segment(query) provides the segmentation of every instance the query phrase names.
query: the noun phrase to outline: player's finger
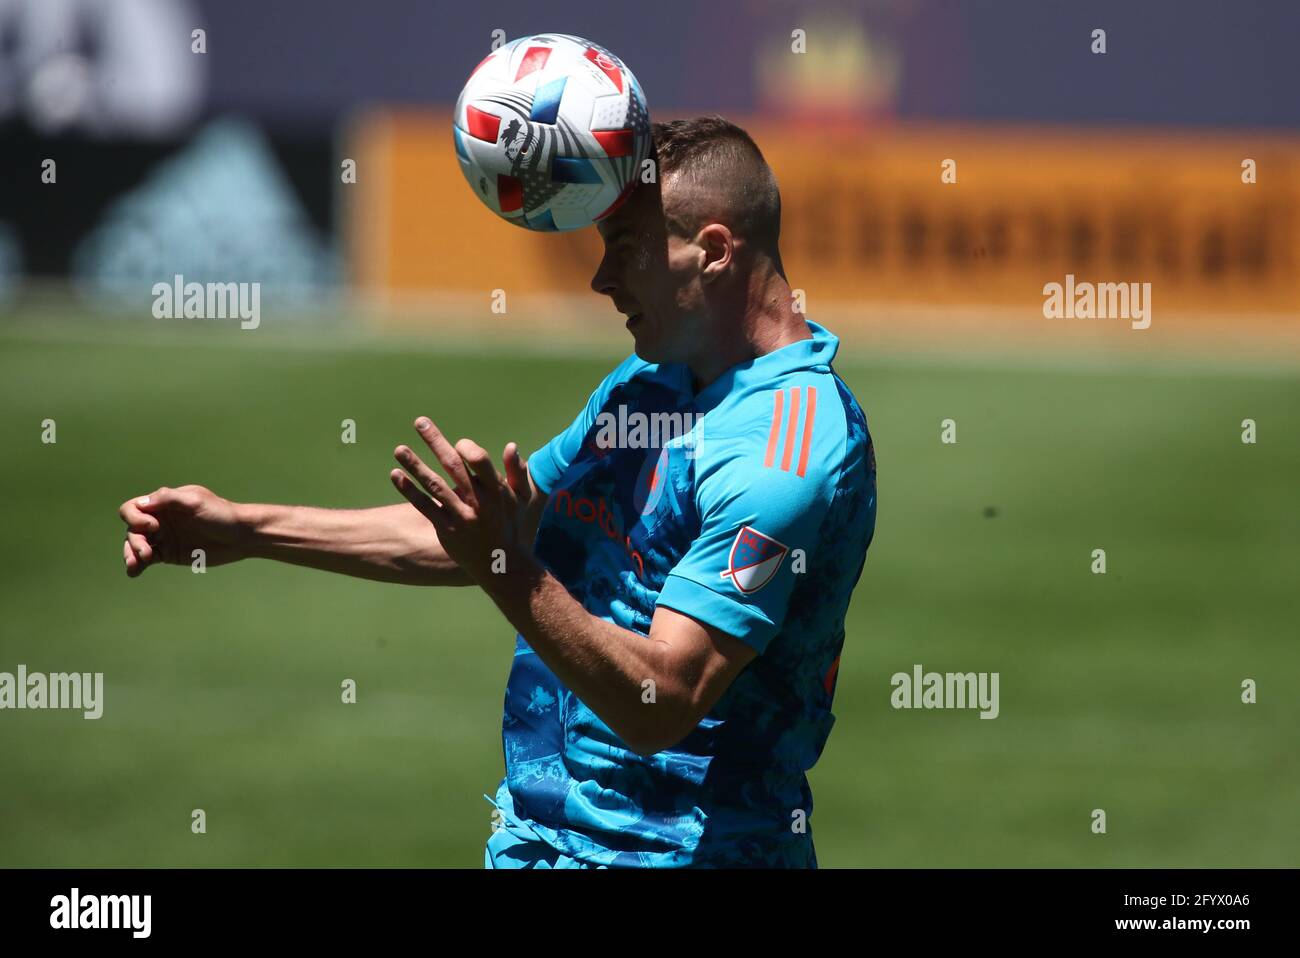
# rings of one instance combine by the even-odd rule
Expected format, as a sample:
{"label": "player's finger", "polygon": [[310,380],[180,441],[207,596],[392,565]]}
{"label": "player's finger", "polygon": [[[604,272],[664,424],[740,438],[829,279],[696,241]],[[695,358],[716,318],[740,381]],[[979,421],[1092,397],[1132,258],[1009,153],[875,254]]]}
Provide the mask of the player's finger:
{"label": "player's finger", "polygon": [[148,566],[154,559],[154,549],[147,541],[144,536],[138,533],[129,532],[126,537],[127,545],[134,553],[141,566]]}
{"label": "player's finger", "polygon": [[435,502],[427,495],[419,489],[415,482],[405,473],[395,468],[390,474],[390,478],[397,490],[423,515],[440,530],[444,527],[446,520],[446,510]]}
{"label": "player's finger", "polygon": [[124,540],[123,545],[123,553],[126,570],[128,577],[136,577],[144,570],[128,542]]}
{"label": "player's finger", "polygon": [[432,496],[440,507],[445,499],[456,499],[446,488],[445,481],[412,450],[404,444],[399,444],[394,451],[394,458],[416,482],[417,486],[422,486],[428,494]]}
{"label": "player's finger", "polygon": [[477,507],[477,501],[470,475],[462,458],[434,423],[427,417],[421,416],[415,422],[415,427],[454,483],[456,492],[461,499],[472,507]]}
{"label": "player's finger", "polygon": [[147,542],[152,546],[154,555],[154,563],[179,564],[179,551],[168,527],[164,525],[154,534],[145,536]]}
{"label": "player's finger", "polygon": [[152,513],[171,507],[181,507],[187,509],[193,509],[199,505],[199,496],[194,492],[192,487],[179,489],[168,487],[161,487],[151,493],[133,500],[134,505],[143,512]]}
{"label": "player's finger", "polygon": [[526,502],[530,497],[531,492],[525,465],[518,452],[517,443],[509,442],[503,452],[503,463],[507,482],[517,498],[522,502]]}
{"label": "player's finger", "polygon": [[410,448],[400,444],[395,450],[395,458],[418,484],[432,497],[436,505],[449,510],[451,514],[459,518],[465,517],[468,506],[447,484],[443,477],[424,463]]}
{"label": "player's finger", "polygon": [[158,519],[144,512],[140,506],[138,499],[132,499],[123,503],[119,510],[119,515],[127,525],[128,529],[132,531],[146,533],[155,533],[159,527]]}
{"label": "player's finger", "polygon": [[473,474],[480,482],[479,488],[488,490],[494,495],[499,495],[501,490],[501,480],[488,452],[472,440],[463,438],[455,444],[455,451],[466,463]]}

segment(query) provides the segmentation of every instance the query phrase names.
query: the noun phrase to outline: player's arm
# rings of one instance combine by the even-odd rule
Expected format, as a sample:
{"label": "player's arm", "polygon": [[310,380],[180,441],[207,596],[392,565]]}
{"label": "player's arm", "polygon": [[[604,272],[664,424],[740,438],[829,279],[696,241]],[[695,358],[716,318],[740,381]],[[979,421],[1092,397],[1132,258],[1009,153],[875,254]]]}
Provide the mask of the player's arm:
{"label": "player's arm", "polygon": [[435,529],[432,535],[417,526],[422,517],[406,503],[363,509],[329,509],[317,507],[249,504],[239,507],[248,533],[245,557],[269,559],[319,570],[397,584],[459,586],[473,583],[438,543]]}
{"label": "player's arm", "polygon": [[[514,444],[507,446],[504,462],[506,477],[501,479],[485,450],[467,439],[452,446],[432,422],[422,416],[415,426],[450,478],[451,484],[422,461],[408,446],[398,446],[394,456],[403,468],[390,472],[394,485],[437,531],[447,550],[488,595],[549,668],[633,750],[647,756],[676,744],[698,724],[756,653],[748,644],[676,610],[661,606],[654,614],[648,638],[591,615],[532,555],[531,534],[521,535],[517,497],[523,467]],[[530,509],[543,500],[530,480]]]}
{"label": "player's arm", "polygon": [[663,605],[655,609],[648,638],[589,614],[559,581],[543,570],[530,556],[522,560],[531,567],[484,587],[504,614],[556,676],[594,712],[636,753],[647,756],[676,745],[696,727],[757,653],[755,649],[736,638]]}
{"label": "player's arm", "polygon": [[192,564],[195,550],[202,550],[205,564],[213,567],[248,558],[264,558],[378,581],[427,585],[459,585],[471,583],[440,546],[436,531],[407,503],[353,510],[284,505],[229,502],[202,486],[188,485],[175,488],[166,487],[123,503],[119,511],[128,528],[122,552],[128,576],[135,577],[154,564]]}
{"label": "player's arm", "polygon": [[[191,485],[161,489],[123,503],[119,511],[128,528],[122,552],[128,576],[135,577],[155,563],[191,565],[196,548],[203,550],[205,565],[215,566],[247,558],[263,558],[378,581],[418,585],[467,585],[473,582],[441,546],[436,530],[408,502],[355,510],[285,505],[238,503],[224,499],[202,486]],[[525,520],[534,532],[540,513],[540,496],[534,496],[530,478],[525,471],[514,479],[527,484],[519,498],[529,504]]]}

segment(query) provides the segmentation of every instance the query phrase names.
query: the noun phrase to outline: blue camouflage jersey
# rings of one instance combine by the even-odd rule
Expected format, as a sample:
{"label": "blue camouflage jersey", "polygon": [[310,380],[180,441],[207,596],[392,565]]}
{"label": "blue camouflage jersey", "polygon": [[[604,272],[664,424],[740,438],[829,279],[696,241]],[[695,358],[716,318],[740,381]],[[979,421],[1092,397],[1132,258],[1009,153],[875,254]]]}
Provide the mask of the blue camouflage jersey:
{"label": "blue camouflage jersey", "polygon": [[503,731],[505,774],[494,801],[515,840],[557,853],[579,866],[709,866],[816,867],[811,828],[812,797],[805,773],[818,760],[834,720],[831,708],[850,597],[873,535],[876,509],[874,452],[864,413],[831,366],[839,339],[810,321],[813,336],[734,367],[696,394],[687,366],[626,359],[602,382],[572,425],[528,459],[532,478],[548,498],[535,541],[535,554],[586,610],[629,631],[628,642],[647,635],[656,606],[667,606],[740,639],[758,653],[687,738],[650,757],[639,756],[561,682],[519,635],[505,697]]}

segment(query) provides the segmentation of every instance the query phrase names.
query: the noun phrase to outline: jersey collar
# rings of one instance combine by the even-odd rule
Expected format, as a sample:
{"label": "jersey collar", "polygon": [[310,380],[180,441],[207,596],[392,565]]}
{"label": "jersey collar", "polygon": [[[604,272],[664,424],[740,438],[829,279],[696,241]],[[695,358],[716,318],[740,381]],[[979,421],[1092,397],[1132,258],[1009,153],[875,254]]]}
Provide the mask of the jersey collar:
{"label": "jersey collar", "polygon": [[[734,391],[775,381],[797,371],[829,367],[838,349],[840,339],[817,323],[807,320],[812,336],[732,367],[698,393],[694,399],[694,404],[700,412],[708,412]],[[689,369],[683,365],[681,369],[682,381],[688,394],[690,390],[691,377]]]}

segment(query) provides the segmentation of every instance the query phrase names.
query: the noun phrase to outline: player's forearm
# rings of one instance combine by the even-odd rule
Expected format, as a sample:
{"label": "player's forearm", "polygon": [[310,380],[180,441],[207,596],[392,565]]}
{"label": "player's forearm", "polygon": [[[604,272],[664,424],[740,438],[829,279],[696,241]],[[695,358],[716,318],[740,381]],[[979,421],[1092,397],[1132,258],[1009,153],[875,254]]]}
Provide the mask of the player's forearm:
{"label": "player's forearm", "polygon": [[648,755],[676,743],[690,730],[683,725],[690,693],[668,667],[665,643],[622,628],[589,613],[557,580],[530,557],[512,563],[515,572],[483,586],[504,614],[554,674],[608,725],[634,751]]}
{"label": "player's forearm", "polygon": [[260,504],[238,504],[236,509],[245,532],[244,552],[248,557],[263,558],[372,580],[413,585],[467,585],[472,581],[443,550],[433,527],[408,503],[358,510],[338,510],[313,507]]}

